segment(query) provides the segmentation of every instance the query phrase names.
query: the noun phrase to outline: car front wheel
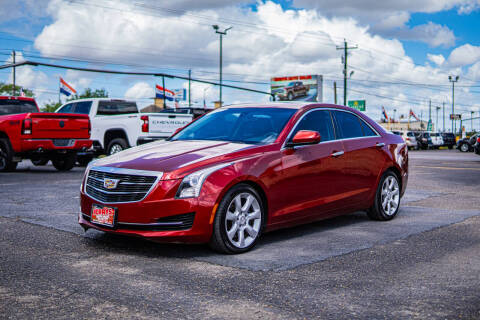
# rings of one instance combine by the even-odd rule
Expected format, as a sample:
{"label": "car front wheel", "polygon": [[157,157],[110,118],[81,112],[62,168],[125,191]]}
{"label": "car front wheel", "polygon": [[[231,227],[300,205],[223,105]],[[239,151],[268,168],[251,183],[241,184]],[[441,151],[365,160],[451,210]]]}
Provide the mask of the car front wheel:
{"label": "car front wheel", "polygon": [[467,143],[463,143],[460,147],[460,151],[464,152],[468,152],[469,151],[469,147]]}
{"label": "car front wheel", "polygon": [[368,216],[373,220],[378,220],[383,221],[390,220],[394,218],[398,212],[400,204],[400,184],[397,175],[391,171],[386,171],[383,175],[377,188],[375,199],[373,206],[367,211]]}
{"label": "car front wheel", "polygon": [[248,251],[253,248],[260,236],[262,229],[265,214],[263,204],[261,198],[255,189],[246,184],[239,184],[228,191],[220,203],[214,222],[214,230],[210,242],[210,246],[215,250],[222,253],[242,253]]}

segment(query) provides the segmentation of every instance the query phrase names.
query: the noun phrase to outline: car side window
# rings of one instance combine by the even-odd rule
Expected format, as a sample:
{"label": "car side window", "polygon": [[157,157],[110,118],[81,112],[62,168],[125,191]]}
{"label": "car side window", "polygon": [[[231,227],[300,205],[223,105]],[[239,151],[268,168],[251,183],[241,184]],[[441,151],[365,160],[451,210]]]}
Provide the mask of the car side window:
{"label": "car side window", "polygon": [[[368,125],[367,124],[364,120],[360,119],[359,120],[359,121],[361,125],[363,132],[364,136],[368,136],[366,137],[373,136],[377,136],[378,134]],[[402,132],[399,132],[396,134],[401,135],[402,135]]]}
{"label": "car side window", "polygon": [[87,116],[90,112],[91,107],[92,103],[91,101],[81,101],[83,102],[78,102],[75,109],[75,113],[80,114],[87,114]]}
{"label": "car side window", "polygon": [[73,108],[74,110],[75,103],[70,103],[68,104],[67,104],[61,108],[58,112],[61,113],[73,113]]}
{"label": "car side window", "polygon": [[315,111],[312,111],[306,114],[300,121],[296,127],[294,131],[290,137],[291,140],[299,130],[307,130],[316,131],[320,133],[321,139],[322,142],[326,141],[330,141],[335,139],[335,134],[332,120],[330,112],[327,110],[319,110]]}
{"label": "car side window", "polygon": [[335,116],[337,123],[340,128],[341,138],[344,139],[360,137],[363,137],[364,135],[361,123],[357,116],[348,112],[335,111]]}

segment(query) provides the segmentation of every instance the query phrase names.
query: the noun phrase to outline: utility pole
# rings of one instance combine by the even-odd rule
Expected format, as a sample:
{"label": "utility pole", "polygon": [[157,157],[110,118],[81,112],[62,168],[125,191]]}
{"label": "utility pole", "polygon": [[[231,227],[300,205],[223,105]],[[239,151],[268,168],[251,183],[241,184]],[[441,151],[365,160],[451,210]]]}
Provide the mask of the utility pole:
{"label": "utility pole", "polygon": [[191,69],[189,69],[189,73],[188,88],[188,99],[189,107],[191,107]]}
{"label": "utility pole", "polygon": [[471,130],[473,133],[473,119],[474,111],[471,111]]}
{"label": "utility pole", "polygon": [[439,132],[439,128],[438,117],[438,111],[442,108],[438,106],[436,108],[436,128],[435,128],[436,130],[434,131]]}
{"label": "utility pole", "polygon": [[[452,116],[454,113],[454,91],[455,81],[456,83],[459,79],[459,77],[458,75],[456,76],[455,77],[450,75],[448,78],[449,80],[452,84]],[[452,131],[455,135],[456,133],[456,122],[452,117]]]}
{"label": "utility pole", "polygon": [[443,132],[445,132],[445,102],[443,102]]}
{"label": "utility pole", "polygon": [[348,52],[349,49],[357,49],[358,47],[357,45],[353,47],[348,47],[348,45],[345,39],[344,40],[344,46],[342,47],[337,46],[336,49],[339,50],[344,50],[344,58],[343,60],[344,68],[343,72],[344,76],[344,106],[347,106],[347,83],[348,71],[347,66],[348,66],[347,62]]}
{"label": "utility pole", "polygon": [[431,98],[429,101],[429,120],[431,123],[432,118],[431,120]]}
{"label": "utility pole", "polygon": [[222,40],[224,35],[226,35],[228,30],[232,29],[232,27],[230,27],[223,30],[225,31],[219,31],[219,27],[218,25],[214,25],[212,26],[215,31],[215,33],[219,34],[220,38],[220,47],[219,70],[220,75],[219,76],[219,86],[220,84],[219,93],[219,100],[220,108],[223,104],[222,99],[222,52]]}
{"label": "utility pole", "polygon": [[334,90],[334,104],[337,104],[337,88],[336,81],[333,82]]}
{"label": "utility pole", "polygon": [[[13,67],[13,82],[12,95],[15,96],[16,90],[16,69],[17,68]],[[12,59],[14,65],[16,62],[16,53],[13,49],[12,54]]]}

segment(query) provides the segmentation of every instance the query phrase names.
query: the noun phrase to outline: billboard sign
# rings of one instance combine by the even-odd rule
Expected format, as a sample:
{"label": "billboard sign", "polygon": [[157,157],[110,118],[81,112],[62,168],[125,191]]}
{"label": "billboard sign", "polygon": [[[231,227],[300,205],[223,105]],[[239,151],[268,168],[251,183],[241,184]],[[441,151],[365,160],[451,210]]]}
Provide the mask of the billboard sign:
{"label": "billboard sign", "polygon": [[366,111],[366,100],[351,100],[353,101],[348,101],[348,106],[357,110],[362,111]]}
{"label": "billboard sign", "polygon": [[271,92],[275,101],[311,101],[322,102],[323,98],[323,75],[300,75],[298,76],[293,76],[277,77],[271,78]]}
{"label": "billboard sign", "polygon": [[178,101],[186,101],[186,89],[184,88],[180,89],[174,89],[173,91],[175,95],[175,100]]}
{"label": "billboard sign", "polygon": [[450,119],[453,120],[461,120],[461,114],[450,114]]}

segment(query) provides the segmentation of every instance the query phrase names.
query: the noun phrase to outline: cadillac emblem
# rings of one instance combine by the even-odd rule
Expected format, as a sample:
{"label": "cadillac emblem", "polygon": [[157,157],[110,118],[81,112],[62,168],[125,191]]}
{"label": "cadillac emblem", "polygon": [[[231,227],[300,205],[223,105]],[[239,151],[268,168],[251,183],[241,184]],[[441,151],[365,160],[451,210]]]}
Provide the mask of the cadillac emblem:
{"label": "cadillac emblem", "polygon": [[103,184],[106,189],[115,189],[117,186],[120,180],[118,179],[116,179],[104,178],[104,182]]}

